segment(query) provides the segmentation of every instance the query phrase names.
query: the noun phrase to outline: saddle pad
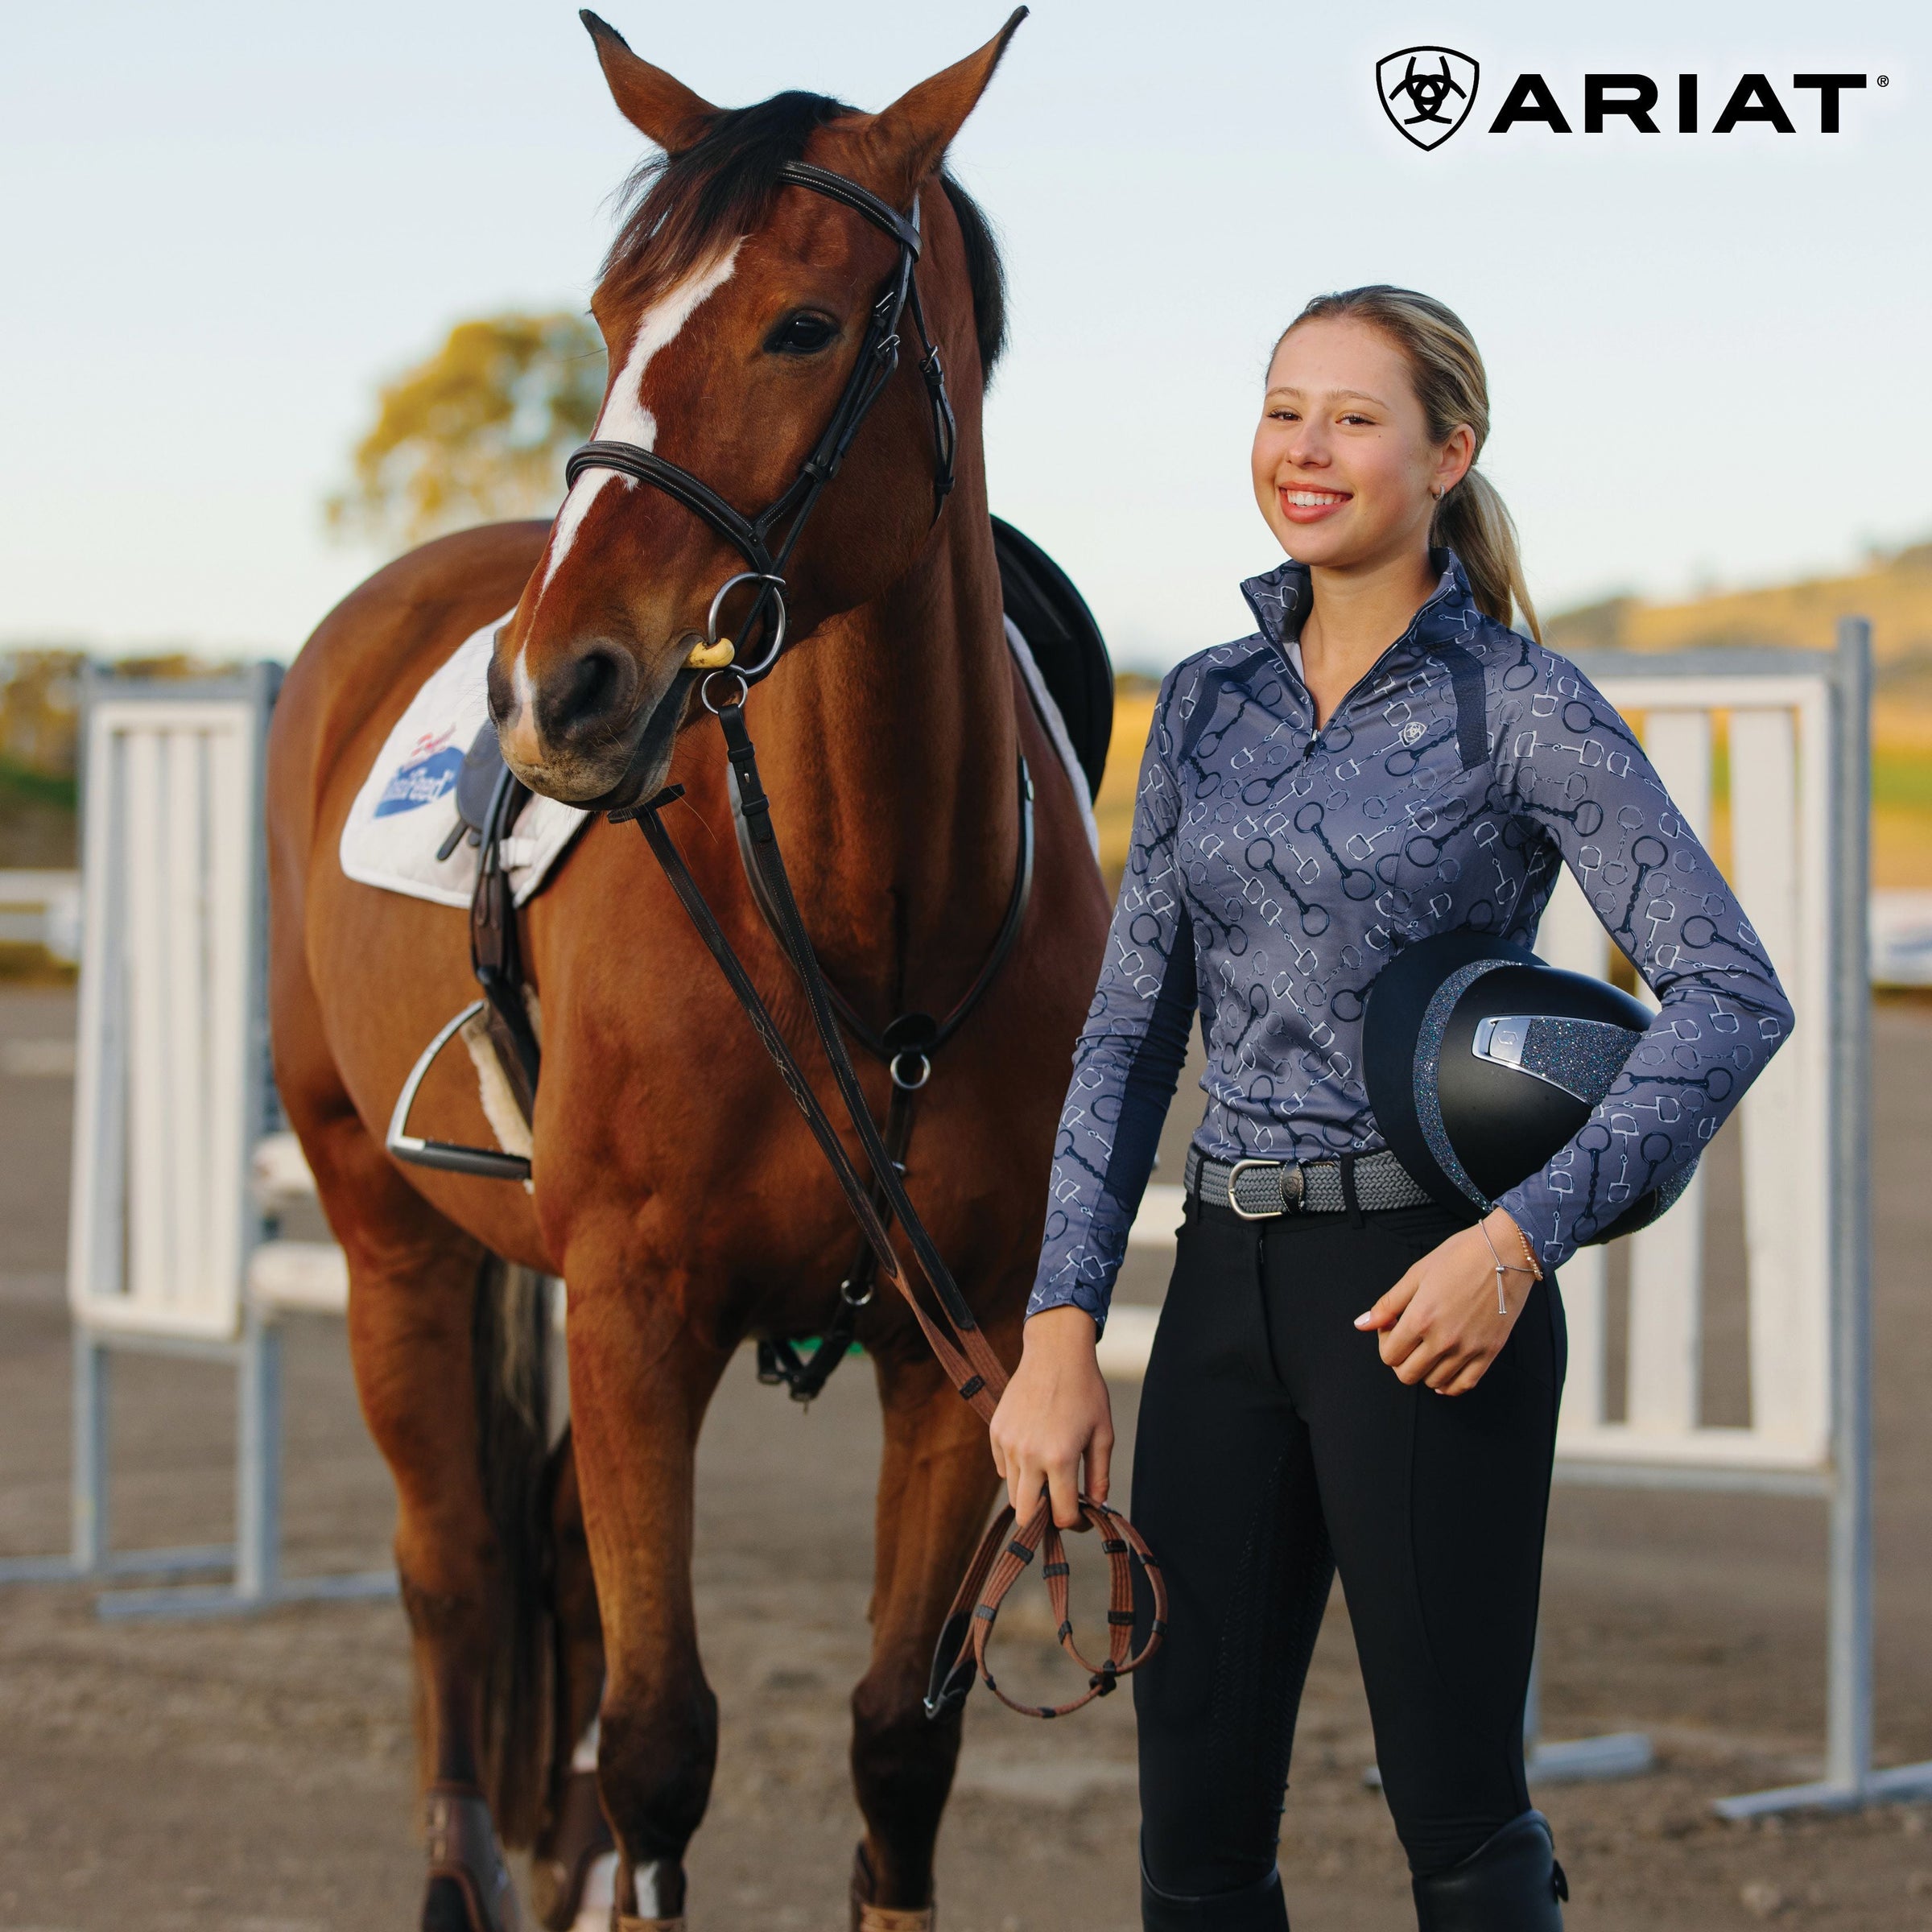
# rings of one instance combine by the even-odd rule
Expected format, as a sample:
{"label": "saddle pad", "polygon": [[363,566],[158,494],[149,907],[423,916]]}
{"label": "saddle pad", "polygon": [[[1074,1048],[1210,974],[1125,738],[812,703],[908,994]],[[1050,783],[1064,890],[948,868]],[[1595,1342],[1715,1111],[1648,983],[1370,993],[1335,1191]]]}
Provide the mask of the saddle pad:
{"label": "saddle pad", "polygon": [[[465,753],[488,720],[486,678],[494,636],[508,614],[477,631],[427,679],[393,728],[350,810],[340,841],[340,862],[345,876],[362,883],[459,909],[469,906],[476,877],[477,851],[464,837],[445,860],[436,854],[457,821],[455,796]],[[502,849],[515,905],[520,906],[538,891],[592,814],[535,795],[525,806]],[[1088,798],[1087,781],[1056,703],[1017,626],[1006,620],[1008,644],[1059,758],[1067,770],[1090,847],[1098,854],[1098,835]]]}
{"label": "saddle pad", "polygon": [[[388,737],[350,810],[340,842],[340,862],[346,877],[363,883],[456,908],[469,906],[478,856],[465,836],[445,860],[436,854],[457,821],[456,794],[464,754],[488,720],[486,677],[494,636],[507,614],[476,631],[427,679]],[[502,847],[515,905],[521,906],[535,894],[592,814],[542,796],[530,798]]]}

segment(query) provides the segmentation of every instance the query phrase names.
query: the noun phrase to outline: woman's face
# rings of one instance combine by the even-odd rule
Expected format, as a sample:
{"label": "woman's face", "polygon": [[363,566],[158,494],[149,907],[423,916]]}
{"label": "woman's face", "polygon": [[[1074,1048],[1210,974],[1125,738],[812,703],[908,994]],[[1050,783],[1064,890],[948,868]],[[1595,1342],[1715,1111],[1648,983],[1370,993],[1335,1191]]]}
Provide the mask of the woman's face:
{"label": "woman's face", "polygon": [[1405,356],[1377,328],[1353,319],[1323,319],[1299,324],[1280,343],[1271,363],[1251,459],[1254,487],[1261,512],[1285,550],[1302,564],[1332,568],[1374,565],[1410,551],[1425,551],[1436,489],[1445,493],[1468,471],[1475,440],[1467,425],[1459,425],[1442,446],[1431,442]]}

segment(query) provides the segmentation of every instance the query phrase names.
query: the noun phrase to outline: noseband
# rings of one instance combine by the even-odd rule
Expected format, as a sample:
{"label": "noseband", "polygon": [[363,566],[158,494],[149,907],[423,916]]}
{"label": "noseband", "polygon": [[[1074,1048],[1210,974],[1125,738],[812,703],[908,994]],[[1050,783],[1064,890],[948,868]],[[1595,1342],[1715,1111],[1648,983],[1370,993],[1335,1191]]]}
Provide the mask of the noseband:
{"label": "noseband", "polygon": [[737,583],[751,581],[761,587],[740,634],[748,637],[768,602],[778,607],[769,629],[770,642],[758,662],[730,667],[747,686],[770,671],[785,645],[785,567],[822,492],[835,477],[862,423],[898,369],[902,320],[909,309],[923,353],[918,365],[927,393],[935,446],[935,521],[954,484],[956,427],[938,349],[928,332],[914,271],[923,248],[917,193],[910,219],[848,178],[802,161],[787,161],[778,170],[781,183],[807,188],[854,209],[897,243],[899,260],[873,303],[853,368],[819,440],[791,485],[758,518],[747,518],[694,473],[636,443],[596,440],[574,451],[565,467],[572,486],[589,469],[611,470],[658,489],[696,514],[740,552],[749,568],[720,588],[710,608],[706,642],[717,644],[720,613],[725,593]]}

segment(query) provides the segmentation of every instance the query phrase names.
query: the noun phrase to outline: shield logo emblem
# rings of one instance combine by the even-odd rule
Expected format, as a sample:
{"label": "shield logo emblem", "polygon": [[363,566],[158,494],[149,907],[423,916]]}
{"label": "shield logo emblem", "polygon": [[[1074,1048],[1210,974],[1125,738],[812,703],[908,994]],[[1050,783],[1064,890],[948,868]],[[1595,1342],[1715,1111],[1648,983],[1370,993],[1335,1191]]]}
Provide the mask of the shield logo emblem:
{"label": "shield logo emblem", "polygon": [[1447,140],[1463,124],[1474,105],[1480,76],[1480,65],[1472,57],[1443,46],[1407,47],[1379,60],[1376,70],[1378,94],[1385,113],[1399,133],[1419,148],[1432,150]]}

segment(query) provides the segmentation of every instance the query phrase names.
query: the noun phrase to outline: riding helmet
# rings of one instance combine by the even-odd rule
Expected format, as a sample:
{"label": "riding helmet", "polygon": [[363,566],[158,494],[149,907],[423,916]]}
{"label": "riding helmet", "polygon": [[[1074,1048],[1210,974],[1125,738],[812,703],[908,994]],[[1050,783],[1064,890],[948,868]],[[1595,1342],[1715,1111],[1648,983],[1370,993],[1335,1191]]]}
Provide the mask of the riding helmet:
{"label": "riding helmet", "polygon": [[[1550,968],[1525,947],[1463,929],[1420,941],[1402,949],[1370,986],[1364,1023],[1364,1074],[1368,1098],[1384,1138],[1410,1174],[1445,1205],[1463,1213],[1487,1212],[1498,1197],[1539,1170],[1582,1129],[1624,1065],[1650,1022],[1646,1008],[1607,980]],[[1628,1234],[1657,1219],[1684,1190],[1695,1168],[1693,1162],[1660,1185],[1646,1189],[1586,1242]],[[1608,1158],[1625,1158],[1605,1145]]]}

